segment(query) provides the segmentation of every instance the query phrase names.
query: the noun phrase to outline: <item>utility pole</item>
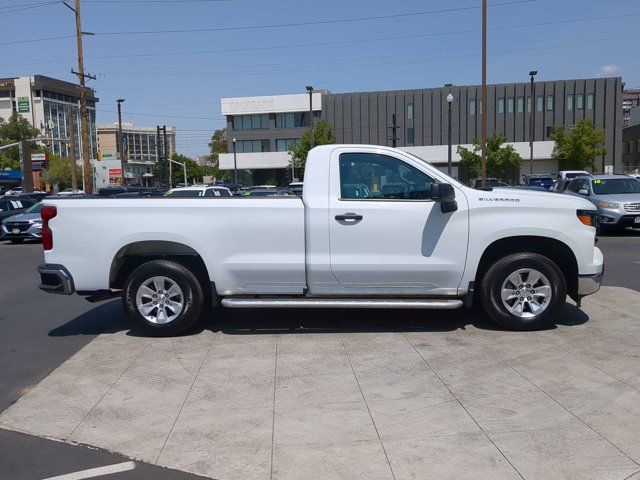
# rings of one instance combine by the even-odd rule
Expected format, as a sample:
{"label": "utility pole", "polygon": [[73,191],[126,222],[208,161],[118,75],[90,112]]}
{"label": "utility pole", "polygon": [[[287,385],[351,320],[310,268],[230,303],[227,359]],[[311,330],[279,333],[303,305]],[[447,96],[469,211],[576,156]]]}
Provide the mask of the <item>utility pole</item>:
{"label": "utility pole", "polygon": [[486,186],[486,151],[487,129],[487,72],[486,60],[487,54],[487,0],[483,0],[482,3],[482,89],[480,109],[481,109],[481,185],[484,189]]}
{"label": "utility pole", "polygon": [[309,94],[309,113],[310,117],[311,137],[311,148],[315,147],[314,129],[313,106],[312,97],[314,88],[312,87],[314,86],[307,86],[305,87]]}
{"label": "utility pole", "polygon": [[533,174],[534,147],[535,129],[535,110],[537,106],[535,100],[535,87],[534,78],[537,73],[534,69],[529,72],[530,76],[531,88],[530,97],[531,95],[529,122],[530,120],[530,139],[529,143],[530,147],[530,174]]}
{"label": "utility pole", "polygon": [[66,107],[66,127],[68,138],[68,152],[70,160],[71,176],[72,191],[77,193],[77,182],[76,173],[77,169],[75,149],[75,142],[73,130],[72,109],[71,105],[68,104]]}
{"label": "utility pole", "polygon": [[79,82],[81,106],[81,128],[82,157],[84,168],[84,182],[87,193],[93,193],[92,176],[91,154],[89,146],[89,137],[87,115],[87,105],[85,79],[87,78],[95,80],[95,76],[85,74],[84,67],[82,37],[84,35],[93,35],[89,32],[83,32],[81,27],[80,0],[75,0],[75,9],[65,2],[62,3],[75,13],[78,66],[78,71],[71,70],[72,73],[78,76]]}
{"label": "utility pole", "polygon": [[124,146],[122,128],[121,103],[125,101],[125,99],[117,99],[118,125],[118,136],[116,144],[120,160],[122,176],[122,184],[124,187],[124,173],[125,169],[124,158]]}
{"label": "utility pole", "polygon": [[391,131],[391,135],[390,135],[389,139],[392,140],[392,147],[396,149],[397,143],[397,141],[400,137],[396,135],[398,127],[396,123],[396,114],[392,114],[392,126],[388,127]]}
{"label": "utility pole", "polygon": [[33,177],[31,157],[31,145],[30,141],[26,140],[22,140],[19,145],[20,157],[21,168],[23,176],[22,188],[24,193],[32,193],[34,185],[33,184]]}
{"label": "utility pole", "polygon": [[172,181],[172,166],[171,164],[168,146],[167,137],[166,125],[163,125],[162,129],[163,133],[163,147],[164,157],[168,166],[169,176],[169,188],[173,188]]}

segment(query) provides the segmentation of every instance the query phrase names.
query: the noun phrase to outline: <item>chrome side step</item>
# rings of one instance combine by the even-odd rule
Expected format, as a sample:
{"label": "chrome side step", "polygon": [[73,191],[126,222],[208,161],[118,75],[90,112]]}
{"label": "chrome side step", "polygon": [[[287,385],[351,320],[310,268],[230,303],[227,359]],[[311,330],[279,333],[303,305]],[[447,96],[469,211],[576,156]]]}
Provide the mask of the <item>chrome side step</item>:
{"label": "chrome side step", "polygon": [[221,302],[224,307],[233,308],[380,308],[393,309],[391,308],[406,309],[457,309],[463,307],[463,301],[458,299],[364,299],[342,298],[261,298],[239,297],[225,297]]}

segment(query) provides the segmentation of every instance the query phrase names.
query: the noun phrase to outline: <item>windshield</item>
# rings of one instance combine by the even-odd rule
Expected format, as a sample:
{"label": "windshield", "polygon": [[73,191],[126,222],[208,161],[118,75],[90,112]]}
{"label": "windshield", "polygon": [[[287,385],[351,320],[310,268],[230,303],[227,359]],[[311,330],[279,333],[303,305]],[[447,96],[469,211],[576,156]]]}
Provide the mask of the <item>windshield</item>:
{"label": "windshield", "polygon": [[531,185],[536,186],[545,185],[549,185],[553,183],[553,180],[550,178],[530,178],[528,184]]}
{"label": "windshield", "polygon": [[593,190],[596,195],[611,194],[617,194],[640,193],[640,181],[630,178],[617,178],[613,179],[594,179],[592,182]]}
{"label": "windshield", "polygon": [[566,173],[565,178],[570,179],[571,179],[575,178],[579,176],[584,176],[589,174],[586,172],[572,172],[570,173]]}
{"label": "windshield", "polygon": [[38,202],[26,210],[25,213],[40,213],[42,205],[42,203],[40,202]]}
{"label": "windshield", "polygon": [[166,196],[177,197],[198,197],[202,196],[202,190],[172,190],[167,193]]}

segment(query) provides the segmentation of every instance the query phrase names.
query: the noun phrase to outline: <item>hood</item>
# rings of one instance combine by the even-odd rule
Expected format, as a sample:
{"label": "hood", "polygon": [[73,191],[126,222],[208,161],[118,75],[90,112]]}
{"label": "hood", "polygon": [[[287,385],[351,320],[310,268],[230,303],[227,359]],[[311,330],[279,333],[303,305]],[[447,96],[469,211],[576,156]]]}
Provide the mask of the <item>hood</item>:
{"label": "hood", "polygon": [[595,206],[585,198],[578,196],[555,192],[538,190],[532,190],[516,188],[499,187],[489,191],[473,190],[477,199],[484,203],[498,204],[491,200],[486,199],[503,198],[508,200],[517,199],[520,204],[524,206],[556,207],[562,207],[589,210],[595,210]]}
{"label": "hood", "polygon": [[636,203],[640,202],[640,193],[631,193],[627,194],[610,194],[594,195],[594,200],[600,200],[612,202],[623,203]]}
{"label": "hood", "polygon": [[32,221],[36,219],[41,219],[40,213],[22,213],[7,217],[3,221],[4,223],[11,222],[19,222]]}

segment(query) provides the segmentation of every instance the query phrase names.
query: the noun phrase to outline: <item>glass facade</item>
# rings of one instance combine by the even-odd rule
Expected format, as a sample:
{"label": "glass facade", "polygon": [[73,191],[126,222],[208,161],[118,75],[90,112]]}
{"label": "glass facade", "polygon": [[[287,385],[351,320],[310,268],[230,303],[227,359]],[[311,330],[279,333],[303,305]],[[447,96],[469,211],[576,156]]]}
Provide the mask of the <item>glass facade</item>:
{"label": "glass facade", "polygon": [[233,129],[236,130],[269,129],[269,114],[255,114],[253,115],[239,115],[233,116]]}
{"label": "glass facade", "polygon": [[275,128],[285,128],[308,127],[310,126],[309,112],[289,112],[285,113],[275,113]]}
{"label": "glass facade", "polygon": [[[76,162],[81,159],[82,149],[80,130],[80,103],[78,99],[65,95],[44,91],[42,93],[42,100],[44,115],[44,123],[43,130],[47,133],[50,138],[68,138],[72,132],[75,149]],[[96,125],[96,121],[95,102],[87,101],[87,112],[89,132],[90,152],[92,158],[97,158]],[[69,156],[69,151],[66,140],[53,140],[51,143],[51,148],[54,154],[65,157]],[[67,116],[69,104],[71,107],[71,118],[69,122]],[[69,123],[71,124],[71,133],[68,129]]]}
{"label": "glass facade", "polygon": [[236,143],[236,152],[239,153],[268,152],[270,151],[269,139],[263,139],[261,140],[238,140]]}
{"label": "glass facade", "polygon": [[288,138],[284,139],[276,139],[276,151],[281,152],[286,152],[290,151],[296,147],[297,147],[300,142],[300,138]]}

